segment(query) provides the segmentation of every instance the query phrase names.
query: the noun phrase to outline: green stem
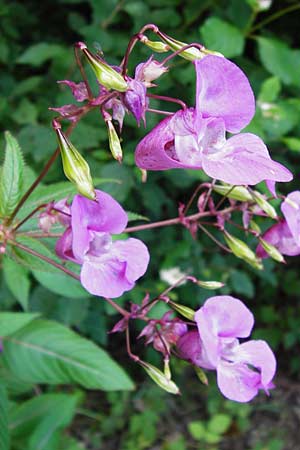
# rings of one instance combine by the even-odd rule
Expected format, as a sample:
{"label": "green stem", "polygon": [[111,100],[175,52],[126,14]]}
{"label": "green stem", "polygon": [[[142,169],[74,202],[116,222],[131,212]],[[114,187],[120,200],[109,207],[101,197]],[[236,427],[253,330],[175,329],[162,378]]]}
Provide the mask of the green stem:
{"label": "green stem", "polygon": [[300,4],[298,1],[298,3],[285,8],[273,14],[264,20],[260,22],[256,25],[250,30],[250,34],[268,24],[278,19],[284,15],[286,14],[297,10],[300,9]]}

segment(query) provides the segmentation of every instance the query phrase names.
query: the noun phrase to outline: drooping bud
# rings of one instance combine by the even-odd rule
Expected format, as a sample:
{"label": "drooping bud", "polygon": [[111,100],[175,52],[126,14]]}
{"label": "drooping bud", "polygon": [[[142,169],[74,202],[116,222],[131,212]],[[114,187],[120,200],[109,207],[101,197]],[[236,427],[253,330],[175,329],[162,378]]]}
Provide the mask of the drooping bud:
{"label": "drooping bud", "polygon": [[108,130],[109,146],[112,155],[114,159],[116,159],[118,162],[122,162],[123,154],[122,149],[118,135],[111,120],[106,120],[107,130]]}
{"label": "drooping bud", "polygon": [[74,183],[79,193],[84,196],[90,199],[95,200],[96,196],[88,164],[78,151],[73,145],[62,131],[59,123],[55,120],[53,120],[53,127],[57,135],[58,142],[62,159],[63,169],[66,177],[73,183]]}
{"label": "drooping bud", "polygon": [[219,289],[223,287],[224,287],[224,283],[217,281],[204,281],[198,280],[197,283],[199,286],[205,289],[212,290]]}
{"label": "drooping bud", "polygon": [[[195,47],[191,47],[179,53],[179,56],[183,57],[183,58],[188,60],[191,61],[202,59],[206,56],[209,55],[214,55],[222,57],[224,56],[221,53],[213,51],[206,49],[203,45],[201,49],[201,51],[199,48]],[[169,46],[171,50],[176,51],[177,51],[189,45],[185,43],[174,39],[167,35],[163,33],[160,33],[160,36],[165,43]]]}
{"label": "drooping bud", "polygon": [[194,365],[193,367],[195,371],[198,378],[201,382],[202,383],[207,386],[208,384],[208,379],[204,371],[199,367]]}
{"label": "drooping bud", "polygon": [[254,200],[257,204],[267,215],[273,219],[277,219],[277,214],[275,209],[265,198],[260,192],[256,191],[250,191],[252,194]]}
{"label": "drooping bud", "polygon": [[158,53],[162,53],[170,51],[170,47],[166,44],[162,42],[158,41],[153,41],[149,40],[146,36],[142,36],[140,40],[145,45],[152,50]]}
{"label": "drooping bud", "polygon": [[261,230],[258,224],[252,219],[251,221],[250,219],[250,226],[251,230],[255,231],[258,235],[261,234]]}
{"label": "drooping bud", "polygon": [[176,395],[180,393],[179,389],[175,383],[171,380],[164,373],[154,366],[141,360],[137,362],[144,368],[147,373],[158,386],[169,393],[174,394]]}
{"label": "drooping bud", "polygon": [[81,50],[82,50],[95,74],[97,79],[100,84],[108,89],[112,89],[120,92],[124,92],[128,89],[127,83],[122,76],[122,75],[115,70],[103,61],[96,57],[89,51],[84,43],[79,42],[75,45]]}
{"label": "drooping bud", "polygon": [[262,270],[263,266],[260,259],[256,257],[255,253],[250,249],[246,243],[228,233],[225,229],[224,232],[224,237],[226,241],[227,244],[232,251],[235,256],[246,261],[247,263],[251,265],[257,269]]}
{"label": "drooping bud", "polygon": [[246,188],[242,186],[234,186],[226,184],[221,184],[223,185],[215,185],[213,186],[213,190],[218,193],[229,198],[239,201],[244,202],[252,201],[253,199],[247,188]]}
{"label": "drooping bud", "polygon": [[286,263],[286,262],[282,254],[278,251],[276,247],[265,240],[261,238],[259,238],[259,241],[261,245],[267,254],[273,259],[278,262],[282,263]]}

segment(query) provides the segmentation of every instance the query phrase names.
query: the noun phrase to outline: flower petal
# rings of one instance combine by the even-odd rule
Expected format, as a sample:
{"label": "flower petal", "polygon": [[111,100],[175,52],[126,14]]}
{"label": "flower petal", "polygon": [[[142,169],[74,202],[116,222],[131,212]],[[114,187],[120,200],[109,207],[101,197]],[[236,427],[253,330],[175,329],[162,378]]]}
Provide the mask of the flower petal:
{"label": "flower petal", "polygon": [[184,136],[191,135],[191,130],[186,130],[187,122],[187,117],[190,117],[191,110],[185,111],[180,110],[172,116],[168,117],[162,121],[145,136],[137,146],[135,154],[135,160],[138,167],[148,170],[164,170],[174,168],[191,168],[190,164],[185,164],[178,161],[176,155],[174,147],[175,143],[175,134]]}
{"label": "flower petal", "polygon": [[230,296],[216,296],[208,299],[200,309],[195,312],[195,320],[197,324],[204,350],[210,363],[216,367],[221,356],[222,346],[222,338],[232,338],[232,342],[234,338],[243,337],[248,337],[253,327],[254,321],[253,315],[247,307],[239,300]]}
{"label": "flower petal", "polygon": [[56,243],[55,250],[57,255],[62,259],[70,260],[77,263],[82,261],[81,260],[77,261],[74,256],[72,249],[72,246],[73,236],[71,227],[68,227]]}
{"label": "flower petal", "polygon": [[252,400],[257,395],[260,383],[260,374],[248,368],[246,364],[238,363],[232,363],[225,361],[221,361],[217,368],[217,380],[218,386],[222,394],[227,398],[231,400],[244,403]]}
{"label": "flower petal", "polygon": [[121,233],[126,227],[128,219],[126,213],[119,203],[108,194],[96,189],[97,201],[90,200],[80,195],[75,195],[71,208],[72,218],[73,246],[73,250],[74,254],[77,259],[83,258],[84,254],[88,251],[92,236],[91,231],[107,232],[112,233]]}
{"label": "flower petal", "polygon": [[189,331],[179,338],[176,345],[179,355],[181,358],[191,362],[193,364],[200,367],[211,370],[215,368],[215,366],[211,364],[207,358],[205,353],[202,351],[204,350],[201,341],[198,331]]}
{"label": "flower petal", "polygon": [[[266,231],[262,237],[264,240],[273,245],[278,249],[281,254],[289,256],[295,256],[300,254],[300,245],[297,245],[291,233],[290,229],[285,220],[282,220],[271,227]],[[269,256],[260,244],[257,247],[256,252],[257,256],[261,258],[265,258],[269,257]]]}
{"label": "flower petal", "polygon": [[253,92],[246,76],[239,67],[225,58],[210,55],[200,60],[196,60],[195,65],[197,77],[196,102],[196,110],[201,112],[204,116],[219,117],[224,120],[227,131],[234,133],[238,132],[250,122],[255,112],[255,102]]}
{"label": "flower petal", "polygon": [[258,136],[249,133],[245,133],[231,137],[219,152],[210,153],[209,150],[204,152],[202,162],[204,171],[210,176],[230,184],[237,185],[253,185],[265,180],[270,180],[286,182],[291,180],[293,176],[289,170],[279,163],[272,160],[264,143]]}
{"label": "flower petal", "polygon": [[281,205],[281,209],[286,221],[292,235],[297,245],[300,246],[300,191],[295,191],[288,194],[286,198]]}
{"label": "flower petal", "polygon": [[134,282],[143,275],[146,271],[149,263],[150,257],[148,250],[145,244],[141,241],[137,239],[133,238],[128,238],[130,239],[114,241],[113,244],[113,254],[117,256],[118,260],[122,262],[126,262],[125,276],[129,282]]}

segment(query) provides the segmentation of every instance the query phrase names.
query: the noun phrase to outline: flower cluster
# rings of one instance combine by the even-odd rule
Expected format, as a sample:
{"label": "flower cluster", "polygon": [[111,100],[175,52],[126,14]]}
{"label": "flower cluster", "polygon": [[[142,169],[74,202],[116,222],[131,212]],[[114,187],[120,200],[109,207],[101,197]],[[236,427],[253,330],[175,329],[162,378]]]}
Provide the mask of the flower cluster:
{"label": "flower cluster", "polygon": [[96,202],[79,195],[75,195],[70,210],[71,215],[70,224],[56,244],[56,252],[63,259],[72,261],[82,266],[80,277],[81,282],[85,289],[94,295],[115,298],[121,296],[124,292],[132,289],[137,279],[145,273],[149,262],[149,253],[144,243],[134,238],[114,240],[112,235],[123,233],[128,221],[126,211],[111,196],[104,192],[96,190]]}
{"label": "flower cluster", "polygon": [[207,299],[205,303],[195,314],[195,320],[199,331],[189,331],[178,340],[177,345],[180,356],[195,365],[208,370],[216,370],[218,386],[224,396],[232,400],[240,402],[249,402],[262,388],[267,393],[273,386],[272,381],[276,368],[276,361],[272,351],[266,342],[261,340],[251,340],[241,344],[237,338],[246,338],[250,335],[254,322],[253,315],[241,301],[230,296],[217,296]]}

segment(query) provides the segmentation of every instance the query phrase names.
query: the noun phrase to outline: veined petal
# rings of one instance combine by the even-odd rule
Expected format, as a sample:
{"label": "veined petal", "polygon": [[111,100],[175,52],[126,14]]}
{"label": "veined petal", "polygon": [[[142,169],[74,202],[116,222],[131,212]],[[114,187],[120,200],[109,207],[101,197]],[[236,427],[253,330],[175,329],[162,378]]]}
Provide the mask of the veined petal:
{"label": "veined petal", "polygon": [[80,195],[75,195],[71,208],[72,218],[73,246],[73,251],[76,258],[83,258],[84,254],[88,251],[90,243],[93,238],[91,231],[115,233],[117,234],[122,232],[125,228],[128,220],[127,215],[119,203],[108,194],[102,191],[96,190],[97,200],[95,201],[90,200]]}
{"label": "veined petal", "polygon": [[201,112],[204,116],[219,117],[224,120],[227,131],[234,133],[238,132],[246,126],[251,120],[255,111],[255,102],[253,92],[246,76],[239,67],[225,58],[209,55],[202,59],[194,61],[197,77],[196,100],[196,110]]}
{"label": "veined petal", "polygon": [[83,262],[80,259],[78,262],[74,256],[72,248],[73,236],[71,227],[68,227],[56,243],[55,250],[57,255],[62,259],[70,260],[77,263]]}
{"label": "veined petal", "polygon": [[217,367],[217,384],[222,394],[228,399],[242,403],[251,401],[257,394],[260,386],[260,374],[250,369],[246,364],[240,363],[232,363],[225,361],[221,361]]}
{"label": "veined petal", "polygon": [[209,369],[211,370],[215,368],[209,361],[206,355],[203,351],[204,350],[201,341],[198,331],[189,331],[181,336],[178,340],[176,344],[179,355],[181,358],[191,362],[193,364],[202,368]]}
{"label": "veined petal", "polygon": [[202,162],[204,171],[210,176],[230,184],[237,185],[253,185],[265,180],[271,180],[284,182],[289,181],[293,178],[291,172],[279,163],[272,160],[264,143],[258,136],[249,133],[245,133],[230,137],[220,151],[212,153],[208,150],[203,152]]}
{"label": "veined petal", "polygon": [[292,235],[297,245],[300,246],[300,191],[294,191],[287,195],[286,199],[281,203],[281,209],[286,221]]}
{"label": "veined petal", "polygon": [[[224,344],[224,338],[231,338],[232,345],[236,345],[235,338],[244,337],[248,337],[253,327],[254,321],[253,315],[250,311],[240,300],[230,296],[216,296],[208,299],[203,306],[195,314],[195,321],[196,321],[205,352],[210,363],[216,367],[222,355]],[[227,339],[229,346],[230,344],[230,339]]]}

